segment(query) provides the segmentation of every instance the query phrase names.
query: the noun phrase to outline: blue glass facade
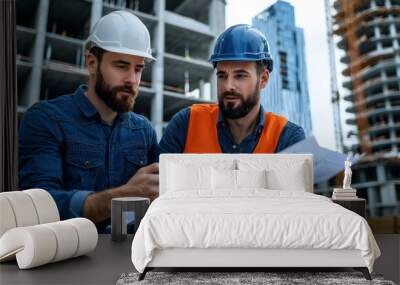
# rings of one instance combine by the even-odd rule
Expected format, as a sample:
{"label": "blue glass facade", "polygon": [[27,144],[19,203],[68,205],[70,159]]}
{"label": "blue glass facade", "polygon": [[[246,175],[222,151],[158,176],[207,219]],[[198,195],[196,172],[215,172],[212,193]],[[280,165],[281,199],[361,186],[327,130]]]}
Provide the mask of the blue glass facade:
{"label": "blue glass facade", "polygon": [[267,86],[262,92],[261,97],[261,103],[265,110],[274,112],[285,116],[291,121],[303,127],[305,132],[306,136],[310,136],[312,132],[312,128],[308,87],[306,63],[305,60],[305,51],[304,34],[302,29],[295,26],[295,19],[293,6],[287,2],[278,0],[277,2],[252,18],[252,24],[262,32],[267,38],[270,45],[271,54],[274,61],[274,68]]}

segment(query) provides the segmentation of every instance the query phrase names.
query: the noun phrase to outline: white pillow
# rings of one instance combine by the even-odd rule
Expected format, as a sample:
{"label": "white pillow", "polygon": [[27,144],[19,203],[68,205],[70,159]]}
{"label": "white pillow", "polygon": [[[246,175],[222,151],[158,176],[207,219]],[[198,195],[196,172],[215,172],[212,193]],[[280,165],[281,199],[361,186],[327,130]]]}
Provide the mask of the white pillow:
{"label": "white pillow", "polygon": [[211,174],[212,188],[214,190],[222,189],[227,190],[235,190],[236,188],[236,170],[226,169],[220,169],[212,168]]}
{"label": "white pillow", "polygon": [[167,187],[168,191],[181,191],[197,189],[211,189],[211,181],[210,177],[211,167],[203,166],[197,166],[173,163],[172,162],[168,164],[168,170]]}
{"label": "white pillow", "polygon": [[262,169],[264,170],[236,170],[237,182],[237,187],[240,188],[267,188],[267,173],[266,169]]}
{"label": "white pillow", "polygon": [[236,190],[242,188],[267,188],[267,178],[265,169],[261,170],[240,170],[218,169],[212,168],[212,190]]}
{"label": "white pillow", "polygon": [[289,171],[285,172],[274,169],[267,171],[267,188],[270,189],[277,190],[300,191],[306,192],[307,183],[306,178],[304,174],[304,166],[300,165],[295,165]]}
{"label": "white pillow", "polygon": [[216,160],[207,161],[207,165],[213,167],[211,168],[220,169],[229,170],[233,170],[237,169],[236,164],[236,160],[220,159]]}
{"label": "white pillow", "polygon": [[243,170],[258,171],[261,169],[266,169],[266,176],[267,186],[266,188],[274,190],[306,191],[308,183],[308,179],[306,176],[307,170],[305,161],[298,161],[290,159],[283,159],[276,157],[278,158],[271,158],[267,160],[259,159],[244,159],[238,160],[238,169]]}

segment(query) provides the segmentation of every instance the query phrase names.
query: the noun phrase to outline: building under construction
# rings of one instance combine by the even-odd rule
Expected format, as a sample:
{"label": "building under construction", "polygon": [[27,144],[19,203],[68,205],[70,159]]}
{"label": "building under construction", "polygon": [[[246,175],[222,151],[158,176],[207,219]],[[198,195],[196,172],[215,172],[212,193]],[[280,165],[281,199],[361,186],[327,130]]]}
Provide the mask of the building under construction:
{"label": "building under construction", "polygon": [[346,90],[343,99],[352,103],[345,111],[354,114],[354,118],[348,119],[345,123],[356,126],[359,142],[351,147],[352,152],[367,154],[354,168],[353,179],[353,187],[358,189],[358,195],[367,199],[369,216],[373,217],[388,216],[395,216],[400,214],[400,53],[400,0],[336,0],[331,4],[332,11],[333,33],[340,37],[340,41],[336,45],[346,53],[340,60],[346,67],[341,73],[347,78],[343,85]]}
{"label": "building under construction", "polygon": [[149,30],[152,41],[153,53],[157,60],[153,63],[146,66],[142,79],[139,96],[135,105],[135,112],[147,116],[152,122],[160,138],[163,127],[178,110],[194,103],[216,101],[215,80],[213,74],[213,67],[207,60],[215,38],[225,29],[225,0],[71,0],[67,1],[53,0],[18,0],[16,4],[17,8],[17,57],[19,114],[23,112],[36,101],[54,98],[63,94],[72,93],[79,85],[88,82],[88,74],[85,68],[85,53],[84,44],[91,28],[100,17],[113,11],[121,9],[130,11],[139,17]]}

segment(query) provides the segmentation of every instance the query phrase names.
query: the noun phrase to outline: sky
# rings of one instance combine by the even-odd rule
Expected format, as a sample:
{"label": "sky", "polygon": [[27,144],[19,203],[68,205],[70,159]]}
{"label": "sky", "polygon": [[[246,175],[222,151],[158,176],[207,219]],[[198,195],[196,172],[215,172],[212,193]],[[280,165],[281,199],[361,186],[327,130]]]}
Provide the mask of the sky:
{"label": "sky", "polygon": [[[313,133],[320,145],[335,150],[335,144],[333,114],[332,106],[330,102],[330,72],[328,47],[326,33],[326,22],[325,15],[324,0],[285,0],[294,6],[296,26],[304,29],[306,50],[306,58],[309,87],[310,105],[312,119]],[[251,24],[251,18],[267,7],[276,2],[276,0],[226,0],[226,27],[236,24],[243,23]],[[343,111],[342,113],[343,122],[345,118]]]}

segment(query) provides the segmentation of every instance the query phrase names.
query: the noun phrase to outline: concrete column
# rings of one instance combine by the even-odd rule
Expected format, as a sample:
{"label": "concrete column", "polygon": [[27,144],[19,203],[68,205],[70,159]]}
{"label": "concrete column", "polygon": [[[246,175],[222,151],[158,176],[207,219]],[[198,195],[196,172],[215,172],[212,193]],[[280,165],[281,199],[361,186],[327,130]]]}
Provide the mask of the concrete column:
{"label": "concrete column", "polygon": [[377,174],[377,181],[383,183],[386,181],[386,175],[384,167],[385,166],[381,164],[377,164],[376,168]]}
{"label": "concrete column", "polygon": [[381,35],[380,29],[379,26],[375,25],[374,28],[374,36],[375,38],[379,38]]}
{"label": "concrete column", "polygon": [[92,0],[91,12],[90,27],[90,31],[96,23],[102,16],[103,5],[102,0]]}
{"label": "concrete column", "polygon": [[204,80],[200,80],[199,83],[199,98],[201,99],[205,99],[205,84]]}
{"label": "concrete column", "polygon": [[[394,23],[391,23],[389,26],[390,34],[393,38],[394,37],[397,35],[396,28],[396,27]],[[389,18],[392,19],[392,17]]]}
{"label": "concrete column", "polygon": [[[225,0],[210,0],[209,15],[209,25],[211,30],[214,34],[216,39],[219,35],[219,34],[225,30],[225,7],[226,3]],[[215,74],[213,73],[210,77],[210,99],[217,102],[217,83]],[[214,53],[213,52],[214,46],[215,39],[213,43],[210,47],[210,54]]]}
{"label": "concrete column", "polygon": [[[90,21],[90,25],[89,36],[92,29],[97,22],[102,16],[103,8],[103,1],[101,0],[92,0],[91,13]],[[82,55],[80,65],[81,68],[85,68],[86,62],[86,49],[84,45],[83,44],[82,51]]]}
{"label": "concrete column", "polygon": [[383,82],[384,81],[387,79],[387,76],[383,69],[380,71],[380,78]]}
{"label": "concrete column", "polygon": [[387,115],[388,119],[388,124],[393,124],[394,122],[393,113],[389,113],[388,111]]}
{"label": "concrete column", "polygon": [[[396,143],[393,142],[397,139],[396,132],[396,130],[393,126],[390,130],[390,138],[392,142],[391,147],[392,145],[392,152],[396,153],[395,152],[397,148],[396,147]],[[388,125],[392,126],[394,122],[393,117],[391,113],[388,113]]]}
{"label": "concrete column", "polygon": [[391,131],[390,136],[391,141],[392,139],[391,148],[391,155],[396,156],[394,155],[398,154],[398,150],[396,145],[397,144],[393,142],[397,139],[397,137],[395,131],[393,131],[395,130]]}
{"label": "concrete column", "polygon": [[[392,151],[395,157],[397,156],[397,158],[400,158],[400,150],[395,143],[394,145],[393,143],[392,147]],[[399,204],[400,206],[400,203]]]}
{"label": "concrete column", "polygon": [[400,56],[399,54],[395,54],[394,62],[396,63],[397,67],[397,77],[400,77]]}
{"label": "concrete column", "polygon": [[362,169],[358,170],[358,171],[360,178],[360,182],[362,183],[367,181],[367,179],[365,171]]}
{"label": "concrete column", "polygon": [[225,30],[225,7],[226,3],[225,0],[210,0],[209,15],[209,25],[211,29],[214,33],[216,37],[223,31]]}
{"label": "concrete column", "polygon": [[38,7],[38,10],[36,14],[36,37],[33,45],[32,54],[32,70],[28,80],[24,94],[23,93],[22,103],[24,107],[29,107],[40,100],[40,94],[42,74],[42,70],[44,53],[46,36],[47,24],[49,5],[49,0],[40,0]]}
{"label": "concrete column", "polygon": [[[395,76],[400,77],[400,56],[399,54],[395,54],[394,61],[395,62],[397,67],[396,70],[397,75]],[[398,85],[400,89],[400,81],[398,84]]]}
{"label": "concrete column", "polygon": [[155,95],[152,100],[151,109],[151,120],[156,131],[158,139],[160,140],[162,135],[163,119],[164,110],[163,105],[164,64],[164,57],[165,35],[165,22],[164,18],[165,6],[165,0],[155,0],[154,7],[155,13],[158,18],[158,22],[155,28],[153,39],[153,49],[156,53],[156,61],[152,65],[152,87],[155,92]]}
{"label": "concrete column", "polygon": [[215,72],[213,72],[210,77],[210,100],[213,101],[217,102],[218,98],[217,82],[217,78],[216,77]]}
{"label": "concrete column", "polygon": [[391,180],[393,179],[386,180],[385,169],[384,168],[384,164],[379,164],[377,165],[378,173],[383,171],[383,175],[385,179],[385,180],[381,180],[385,183],[380,186],[380,192],[382,203],[385,205],[395,206],[397,203],[395,189],[393,182]]}
{"label": "concrete column", "polygon": [[374,191],[373,187],[368,187],[366,190],[368,194],[368,204],[370,215],[368,216],[373,217],[377,216],[377,208],[379,208],[375,206],[377,202],[375,198]]}

